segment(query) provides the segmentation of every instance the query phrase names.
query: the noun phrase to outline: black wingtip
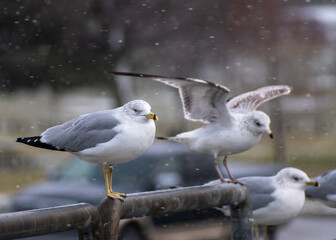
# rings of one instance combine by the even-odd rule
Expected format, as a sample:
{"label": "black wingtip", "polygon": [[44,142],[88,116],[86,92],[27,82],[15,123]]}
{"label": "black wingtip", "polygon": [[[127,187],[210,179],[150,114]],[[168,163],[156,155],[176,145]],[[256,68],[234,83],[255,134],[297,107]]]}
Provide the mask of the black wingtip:
{"label": "black wingtip", "polygon": [[47,143],[42,142],[40,141],[41,137],[42,136],[36,136],[32,137],[25,137],[17,138],[16,141],[27,145],[50,150],[65,151],[64,149],[59,149]]}
{"label": "black wingtip", "polygon": [[165,79],[172,79],[185,80],[189,80],[189,78],[179,77],[164,76],[160,75],[147,74],[141,73],[122,72],[115,71],[108,71],[107,73],[115,75],[126,76],[136,77],[145,78],[155,78],[160,79],[158,78]]}
{"label": "black wingtip", "polygon": [[17,138],[16,141],[17,142],[25,143],[30,144],[32,144],[32,142],[40,142],[40,140],[41,136],[35,136],[31,137],[25,137]]}
{"label": "black wingtip", "polygon": [[106,73],[117,75],[126,76],[141,77],[154,77],[154,75],[145,74],[139,73],[123,72],[113,71],[107,71]]}

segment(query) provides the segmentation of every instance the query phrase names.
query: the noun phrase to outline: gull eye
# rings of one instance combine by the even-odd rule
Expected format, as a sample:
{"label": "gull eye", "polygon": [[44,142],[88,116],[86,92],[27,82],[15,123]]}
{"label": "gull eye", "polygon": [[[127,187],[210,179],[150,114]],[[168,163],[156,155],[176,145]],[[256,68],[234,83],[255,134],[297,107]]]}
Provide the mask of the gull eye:
{"label": "gull eye", "polygon": [[299,181],[300,179],[300,178],[295,176],[292,178],[296,181]]}
{"label": "gull eye", "polygon": [[258,121],[255,121],[255,123],[259,128],[261,125],[262,124]]}
{"label": "gull eye", "polygon": [[139,110],[135,108],[131,109],[135,112],[139,112]]}

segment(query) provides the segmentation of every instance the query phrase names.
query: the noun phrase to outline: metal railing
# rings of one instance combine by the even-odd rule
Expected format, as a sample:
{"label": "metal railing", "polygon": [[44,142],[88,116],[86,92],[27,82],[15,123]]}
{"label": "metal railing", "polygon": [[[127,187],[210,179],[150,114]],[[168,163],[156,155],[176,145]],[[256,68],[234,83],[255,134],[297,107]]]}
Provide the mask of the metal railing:
{"label": "metal railing", "polygon": [[84,236],[84,233],[89,233],[93,235],[96,240],[102,239],[102,229],[101,220],[96,208],[90,204],[84,203],[77,204],[63,206],[17,212],[0,214],[0,239],[12,239],[42,235],[65,231],[74,229],[78,229],[78,234],[83,240]]}
{"label": "metal railing", "polygon": [[91,205],[85,203],[52,208],[27,211],[12,213],[0,214],[0,239],[7,239],[34,236],[74,229],[79,229],[79,238],[83,239],[84,233],[90,233],[94,239],[117,240],[118,236],[119,220],[123,219],[146,216],[150,216],[194,210],[208,209],[214,207],[220,207],[224,205],[230,205],[231,211],[231,239],[234,240],[242,239],[247,240],[252,240],[252,228],[253,224],[251,214],[251,205],[247,189],[237,184],[220,184],[213,186],[201,186],[189,187],[166,190],[129,194],[124,202],[107,198],[103,199],[97,209]]}

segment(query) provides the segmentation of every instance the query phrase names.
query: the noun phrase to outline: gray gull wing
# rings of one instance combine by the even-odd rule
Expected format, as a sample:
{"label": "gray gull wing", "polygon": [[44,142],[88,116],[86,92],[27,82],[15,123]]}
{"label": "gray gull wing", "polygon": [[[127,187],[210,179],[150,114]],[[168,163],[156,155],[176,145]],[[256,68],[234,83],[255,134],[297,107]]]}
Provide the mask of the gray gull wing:
{"label": "gray gull wing", "polygon": [[274,86],[269,86],[263,87],[251,92],[244,93],[228,100],[226,104],[229,110],[235,112],[250,112],[255,110],[263,103],[272,99],[280,96],[289,94],[291,92],[291,88],[289,86],[285,85],[272,85]]}
{"label": "gray gull wing", "polygon": [[306,191],[305,189],[306,197],[315,199],[313,198],[324,200],[329,200],[328,197],[334,195],[336,195],[336,170],[332,170],[327,172],[316,178],[314,178],[320,185],[320,187],[318,188],[311,186],[307,186]]}
{"label": "gray gull wing", "polygon": [[116,136],[119,132],[114,128],[120,124],[120,123],[117,119],[112,116],[111,111],[103,111],[95,113],[83,115],[76,119],[71,120],[59,125],[50,128],[41,134],[41,141],[51,145],[58,149],[63,149],[70,152],[77,152],[89,148],[97,146],[100,143],[104,143],[109,141]]}
{"label": "gray gull wing", "polygon": [[189,78],[171,77],[134,73],[118,72],[109,72],[116,75],[138,77],[145,78],[149,78],[155,81],[161,82],[173,87],[178,88],[181,100],[183,105],[184,115],[186,119],[194,121],[199,121],[207,123],[212,122],[221,122],[229,124],[231,121],[231,115],[226,106],[225,102],[230,90],[226,87],[222,85],[198,79]]}
{"label": "gray gull wing", "polygon": [[249,192],[251,199],[252,205],[252,209],[255,210],[262,208],[266,206],[271,202],[275,200],[275,199],[271,194],[276,190],[275,186],[272,185],[273,182],[271,177],[245,177],[243,178],[239,178],[238,180],[244,183],[246,186]]}

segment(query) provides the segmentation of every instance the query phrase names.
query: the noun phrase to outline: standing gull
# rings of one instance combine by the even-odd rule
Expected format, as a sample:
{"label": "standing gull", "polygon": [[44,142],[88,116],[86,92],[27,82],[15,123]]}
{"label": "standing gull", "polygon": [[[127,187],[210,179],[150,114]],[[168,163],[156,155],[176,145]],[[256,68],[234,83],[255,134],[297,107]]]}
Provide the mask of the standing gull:
{"label": "standing gull", "polygon": [[[305,202],[305,195],[304,191],[308,184],[309,185],[316,187],[320,185],[315,181],[310,179],[307,174],[300,170],[295,168],[288,167],[282,169],[274,176],[265,177],[257,176],[239,178],[239,181],[243,182],[247,188],[249,192],[252,204],[253,217],[255,225],[271,226],[283,224],[291,220],[299,214]],[[209,185],[215,185],[220,183],[219,179],[206,184]],[[223,213],[227,213],[224,208]],[[265,236],[266,231],[264,231],[264,240]]]}
{"label": "standing gull", "polygon": [[133,160],[144,153],[152,144],[155,136],[155,125],[153,120],[158,120],[157,116],[151,112],[151,108],[149,104],[142,100],[135,100],[125,104],[121,107],[115,109],[86,114],[57,126],[52,127],[43,132],[40,136],[19,138],[16,141],[33,146],[52,150],[65,151],[69,152],[77,156],[81,159],[94,164],[102,164],[106,188],[106,195],[111,198],[122,200],[127,196],[123,193],[112,192],[112,181],[113,165]]}
{"label": "standing gull", "polygon": [[203,153],[211,154],[215,157],[214,165],[222,182],[225,182],[217,163],[223,161],[231,182],[239,183],[231,174],[227,165],[227,156],[245,151],[256,145],[265,131],[272,139],[273,137],[270,127],[270,119],[268,115],[260,111],[256,111],[257,107],[269,100],[290,93],[291,87],[284,85],[268,86],[249,92],[240,95],[230,99],[226,100],[230,90],[226,87],[222,85],[198,79],[188,78],[176,78],[152,75],[134,73],[116,72],[109,72],[117,75],[147,78],[164,83],[168,85],[179,89],[180,97],[183,105],[184,115],[186,119],[194,121],[200,121],[206,124],[202,127],[188,132],[184,132],[172,137],[159,138],[183,143],[189,146],[192,150]]}
{"label": "standing gull", "polygon": [[295,168],[288,167],[281,170],[274,176],[266,177],[258,177],[260,176],[239,178],[239,180],[245,184],[250,194],[252,205],[253,217],[256,224],[270,226],[282,224],[287,222],[299,214],[304,204],[305,198],[304,190],[308,184],[316,187],[320,185],[315,181],[310,179],[307,174],[300,170]]}
{"label": "standing gull", "polygon": [[320,188],[313,188],[309,186],[306,190],[306,197],[312,200],[318,200],[322,202],[326,205],[330,207],[336,208],[336,169],[327,172],[315,178],[314,179],[320,183]]}

